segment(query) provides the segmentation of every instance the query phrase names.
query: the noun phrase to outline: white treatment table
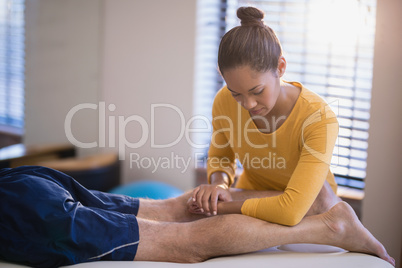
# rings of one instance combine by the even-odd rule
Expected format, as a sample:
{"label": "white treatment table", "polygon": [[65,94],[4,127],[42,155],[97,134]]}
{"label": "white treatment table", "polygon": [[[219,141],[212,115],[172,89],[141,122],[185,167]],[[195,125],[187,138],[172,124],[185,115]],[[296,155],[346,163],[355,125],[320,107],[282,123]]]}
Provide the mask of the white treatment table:
{"label": "white treatment table", "polygon": [[[393,266],[387,262],[377,257],[366,254],[347,252],[339,248],[327,246],[306,244],[295,244],[271,248],[251,253],[232,256],[214,258],[201,263],[189,264],[185,264],[162,262],[151,262],[141,261],[137,262],[125,261],[116,262],[104,261],[83,263],[78,265],[66,266],[72,268],[104,268],[108,267],[119,268],[155,268],[160,267],[177,268],[218,268],[229,267],[233,268],[262,267],[273,267],[288,268],[293,267],[324,268],[354,268],[358,267],[367,268],[392,268]],[[25,266],[5,262],[0,260],[0,268],[21,268]]]}

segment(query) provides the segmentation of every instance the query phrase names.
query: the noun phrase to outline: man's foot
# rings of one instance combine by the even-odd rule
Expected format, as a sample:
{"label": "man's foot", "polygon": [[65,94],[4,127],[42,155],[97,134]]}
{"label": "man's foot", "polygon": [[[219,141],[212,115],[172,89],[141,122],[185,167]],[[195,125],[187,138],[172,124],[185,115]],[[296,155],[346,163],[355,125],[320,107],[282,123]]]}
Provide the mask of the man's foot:
{"label": "man's foot", "polygon": [[328,227],[331,230],[329,239],[333,242],[336,241],[334,245],[345,249],[349,251],[356,252],[366,253],[377,256],[395,266],[395,260],[389,256],[383,245],[364,227],[357,217],[353,209],[345,202],[340,202],[334,206],[326,213],[322,214],[322,218],[324,222]]}

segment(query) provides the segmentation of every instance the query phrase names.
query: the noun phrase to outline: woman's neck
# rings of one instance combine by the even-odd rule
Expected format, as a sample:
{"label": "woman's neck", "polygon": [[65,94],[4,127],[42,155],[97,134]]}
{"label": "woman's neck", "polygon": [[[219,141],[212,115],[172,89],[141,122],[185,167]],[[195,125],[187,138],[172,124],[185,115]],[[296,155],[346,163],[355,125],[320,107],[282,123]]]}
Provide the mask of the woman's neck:
{"label": "woman's neck", "polygon": [[299,88],[293,85],[288,83],[281,80],[280,83],[280,93],[278,97],[277,101],[274,107],[270,112],[270,113],[266,115],[268,119],[284,117],[287,118],[293,109],[296,103],[301,91],[301,88]]}

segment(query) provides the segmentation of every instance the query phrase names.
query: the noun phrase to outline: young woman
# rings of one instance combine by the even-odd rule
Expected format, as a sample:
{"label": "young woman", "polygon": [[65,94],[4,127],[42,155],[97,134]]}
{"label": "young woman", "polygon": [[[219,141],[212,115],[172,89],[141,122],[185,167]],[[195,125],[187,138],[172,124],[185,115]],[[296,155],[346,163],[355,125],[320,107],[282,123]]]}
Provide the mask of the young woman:
{"label": "young woman", "polygon": [[[273,30],[263,23],[264,13],[258,9],[251,7],[242,7],[237,10],[237,15],[241,21],[241,26],[236,27],[225,34],[220,43],[218,59],[219,70],[227,85],[218,92],[215,98],[212,111],[213,119],[213,133],[209,153],[207,169],[209,185],[201,185],[194,190],[191,211],[195,213],[204,213],[208,215],[227,212],[240,213],[271,222],[291,226],[298,224],[311,208],[324,186],[332,188],[329,194],[333,206],[339,200],[335,195],[337,187],[334,177],[329,168],[333,150],[338,133],[338,123],[335,115],[323,99],[297,82],[286,82],[281,79],[286,69],[286,61],[282,53],[281,45]],[[236,158],[242,163],[244,169],[234,187],[249,190],[271,190],[275,191],[264,197],[233,201],[229,189],[234,182]],[[222,205],[218,211],[217,201],[232,201]]]}

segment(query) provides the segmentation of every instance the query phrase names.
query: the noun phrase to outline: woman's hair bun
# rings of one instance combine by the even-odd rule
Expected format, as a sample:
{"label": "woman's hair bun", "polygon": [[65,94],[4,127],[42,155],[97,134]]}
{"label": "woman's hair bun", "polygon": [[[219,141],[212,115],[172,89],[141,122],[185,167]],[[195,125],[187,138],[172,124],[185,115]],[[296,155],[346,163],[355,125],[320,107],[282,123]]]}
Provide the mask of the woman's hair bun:
{"label": "woman's hair bun", "polygon": [[237,16],[241,21],[241,26],[264,26],[264,21],[263,23],[264,15],[265,15],[263,11],[259,9],[252,7],[239,7],[237,11]]}

